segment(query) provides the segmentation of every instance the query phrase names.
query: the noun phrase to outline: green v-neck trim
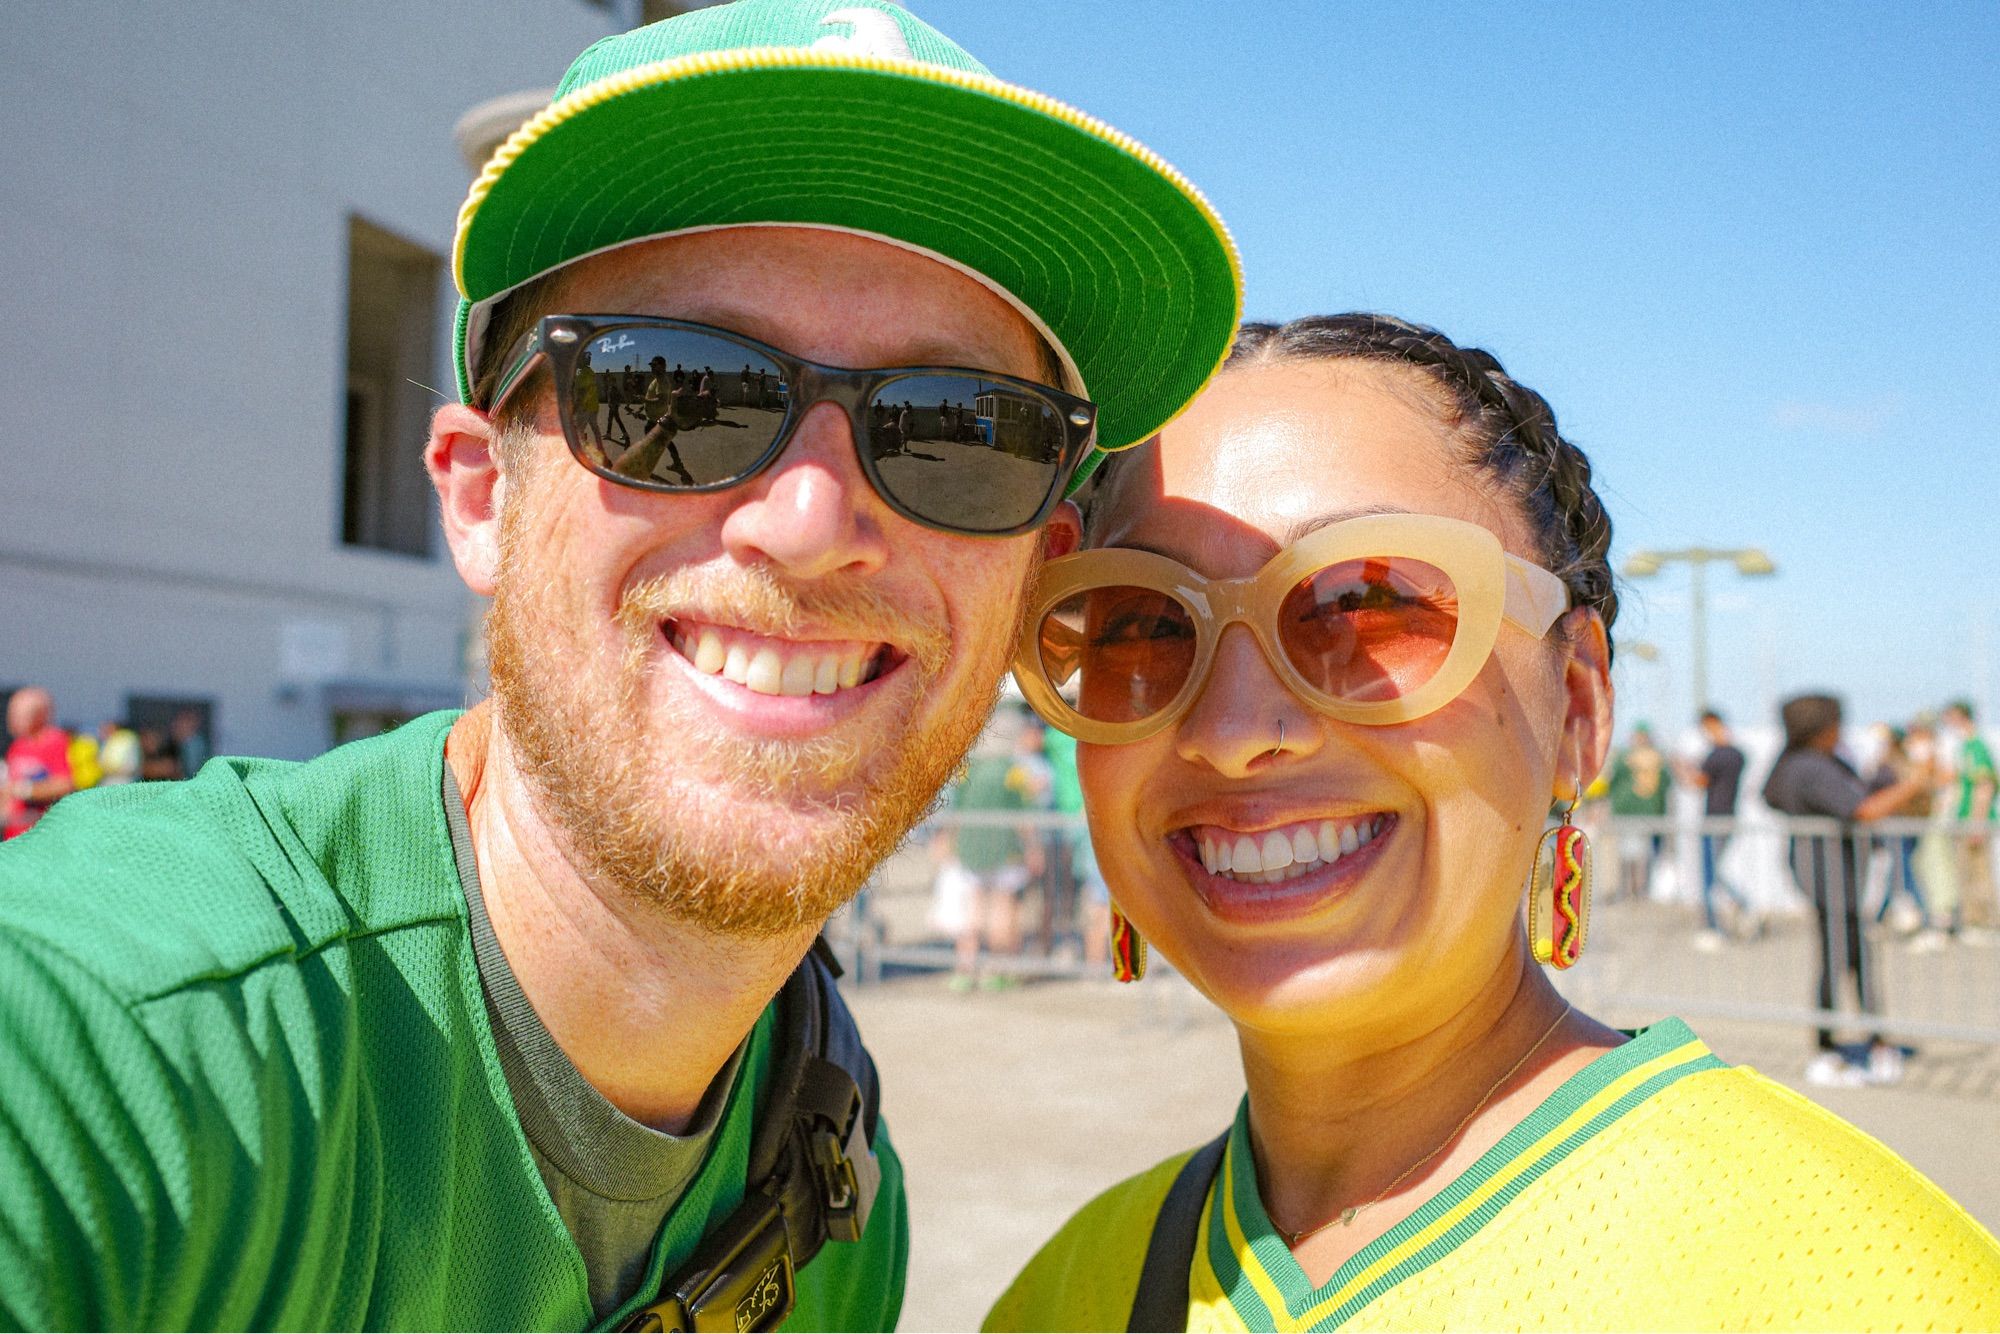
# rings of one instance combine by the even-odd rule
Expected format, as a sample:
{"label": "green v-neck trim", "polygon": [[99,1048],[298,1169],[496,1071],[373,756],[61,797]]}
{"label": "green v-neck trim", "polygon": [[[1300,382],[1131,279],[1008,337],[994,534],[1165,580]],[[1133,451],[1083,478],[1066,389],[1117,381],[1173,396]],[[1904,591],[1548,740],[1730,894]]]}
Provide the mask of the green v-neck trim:
{"label": "green v-neck trim", "polygon": [[[1335,1329],[1377,1297],[1442,1259],[1474,1236],[1519,1193],[1586,1142],[1675,1081],[1702,1070],[1726,1068],[1679,1019],[1668,1019],[1632,1033],[1632,1040],[1603,1054],[1572,1076],[1462,1174],[1406,1218],[1341,1265],[1325,1284],[1313,1288],[1264,1210],[1249,1141],[1247,1099],[1239,1108],[1217,1185],[1210,1198],[1208,1259],[1217,1281],[1246,1325],[1253,1329]],[[1654,1063],[1658,1068],[1574,1125],[1553,1144],[1541,1143],[1617,1082]],[[1507,1178],[1475,1206],[1414,1248],[1409,1245],[1501,1176]],[[1391,1256],[1396,1261],[1326,1310],[1317,1310]],[[1230,1242],[1231,1228],[1239,1230],[1249,1256],[1242,1260]],[[1272,1310],[1259,1286],[1282,1298],[1283,1315]]]}

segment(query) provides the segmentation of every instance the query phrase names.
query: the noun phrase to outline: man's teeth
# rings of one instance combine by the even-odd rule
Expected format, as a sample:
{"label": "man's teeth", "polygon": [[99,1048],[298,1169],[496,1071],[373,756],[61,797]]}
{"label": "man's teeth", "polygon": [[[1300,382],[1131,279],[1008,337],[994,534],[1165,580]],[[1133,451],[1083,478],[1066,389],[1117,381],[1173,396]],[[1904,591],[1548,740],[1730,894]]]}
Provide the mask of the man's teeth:
{"label": "man's teeth", "polygon": [[1194,831],[1203,866],[1210,872],[1254,883],[1267,883],[1292,879],[1336,861],[1373,839],[1387,825],[1386,815],[1375,815],[1344,822],[1329,821],[1307,822],[1257,834],[1237,834],[1210,826]]}
{"label": "man's teeth", "polygon": [[867,649],[858,647],[827,652],[796,645],[782,650],[768,645],[754,648],[739,641],[726,644],[722,633],[706,628],[695,633],[674,632],[673,644],[700,672],[723,677],[754,692],[769,695],[802,696],[829,694],[861,684],[871,654]]}

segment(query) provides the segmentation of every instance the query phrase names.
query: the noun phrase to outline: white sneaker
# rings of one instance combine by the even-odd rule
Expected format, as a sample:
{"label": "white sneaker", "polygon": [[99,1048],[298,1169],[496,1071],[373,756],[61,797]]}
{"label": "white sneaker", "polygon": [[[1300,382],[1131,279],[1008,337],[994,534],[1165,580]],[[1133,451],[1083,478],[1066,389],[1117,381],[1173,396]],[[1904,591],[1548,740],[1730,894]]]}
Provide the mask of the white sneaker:
{"label": "white sneaker", "polygon": [[1861,1067],[1847,1060],[1839,1052],[1821,1052],[1806,1067],[1805,1080],[1814,1086],[1854,1088],[1864,1086],[1868,1081],[1868,1073]]}
{"label": "white sneaker", "polygon": [[1937,953],[1945,949],[1948,939],[1944,932],[1933,928],[1928,928],[1920,931],[1908,941],[1907,948],[1910,953],[1917,954]]}
{"label": "white sneaker", "polygon": [[1891,1085],[1901,1082],[1904,1074],[1904,1058],[1901,1049],[1887,1044],[1877,1044],[1871,1048],[1865,1073],[1866,1082],[1872,1085]]}
{"label": "white sneaker", "polygon": [[1713,929],[1704,929],[1697,932],[1692,939],[1693,946],[1698,952],[1713,953],[1723,950],[1727,944],[1727,939],[1720,931]]}

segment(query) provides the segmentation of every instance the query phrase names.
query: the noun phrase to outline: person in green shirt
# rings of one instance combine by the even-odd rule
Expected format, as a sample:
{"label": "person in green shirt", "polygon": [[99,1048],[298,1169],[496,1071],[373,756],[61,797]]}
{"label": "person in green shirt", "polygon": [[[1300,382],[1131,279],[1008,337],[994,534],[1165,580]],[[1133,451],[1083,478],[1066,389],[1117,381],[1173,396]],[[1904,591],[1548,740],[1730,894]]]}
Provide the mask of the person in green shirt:
{"label": "person in green shirt", "polygon": [[1956,840],[1958,899],[1954,920],[1955,932],[1962,941],[1983,942],[2000,926],[2000,894],[1996,894],[1991,835],[1980,827],[1994,824],[2000,804],[2000,776],[1989,744],[1976,728],[1972,703],[1960,699],[1947,705],[1940,715],[1940,731],[1949,771],[1955,781],[1955,802],[1950,814],[1972,828],[1961,832]]}
{"label": "person in green shirt", "polygon": [[[1205,203],[1170,167],[1101,123],[998,80],[947,38],[884,0],[741,0],[604,39],[576,59],[553,102],[496,152],[458,215],[458,401],[437,410],[424,451],[452,558],[468,586],[490,599],[491,699],[298,764],[218,759],[188,781],[89,791],[0,851],[0,1328],[893,1329],[902,1299],[909,1219],[872,1067],[814,943],[820,928],[926,809],[979,730],[1011,651],[1023,592],[1042,558],[1074,546],[1079,520],[1062,498],[1107,449],[1143,440],[1182,408],[1220,360],[1240,294],[1233,249]],[[586,348],[604,364],[761,364],[779,374],[788,412],[705,424],[681,440],[693,484],[617,475],[589,447],[606,425],[575,378]],[[1047,425],[1052,447],[1034,461],[972,449],[892,475],[865,452],[868,402],[913,379],[961,396],[996,385]],[[955,161],[1005,178],[1006,209],[967,207]]]}
{"label": "person in green shirt", "polygon": [[[1643,723],[1634,727],[1626,747],[1614,757],[1609,780],[1609,804],[1613,817],[1635,817],[1656,822],[1666,817],[1672,777],[1666,758],[1655,743],[1648,727]],[[1657,824],[1646,829],[1619,833],[1619,898],[1641,898],[1647,895],[1653,869],[1664,846],[1664,829]]]}

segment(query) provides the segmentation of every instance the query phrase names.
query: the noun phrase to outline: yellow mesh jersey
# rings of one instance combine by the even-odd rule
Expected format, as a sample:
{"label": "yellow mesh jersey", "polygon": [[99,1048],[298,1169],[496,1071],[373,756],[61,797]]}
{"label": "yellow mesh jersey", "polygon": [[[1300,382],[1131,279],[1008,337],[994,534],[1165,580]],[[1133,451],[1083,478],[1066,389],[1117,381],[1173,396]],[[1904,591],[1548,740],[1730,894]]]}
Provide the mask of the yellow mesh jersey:
{"label": "yellow mesh jersey", "polygon": [[[1247,1110],[1240,1110],[1203,1216],[1190,1273],[1188,1330],[1699,1329],[2000,1329],[2000,1245],[1949,1198],[1886,1147],[1804,1098],[1748,1069],[1724,1065],[1678,1020],[1665,1020],[1580,1070],[1461,1176],[1314,1289],[1263,1212],[1248,1142]],[[989,1330],[1124,1329],[1156,1214],[1185,1153],[1093,1199],[1035,1257],[987,1317]]]}

